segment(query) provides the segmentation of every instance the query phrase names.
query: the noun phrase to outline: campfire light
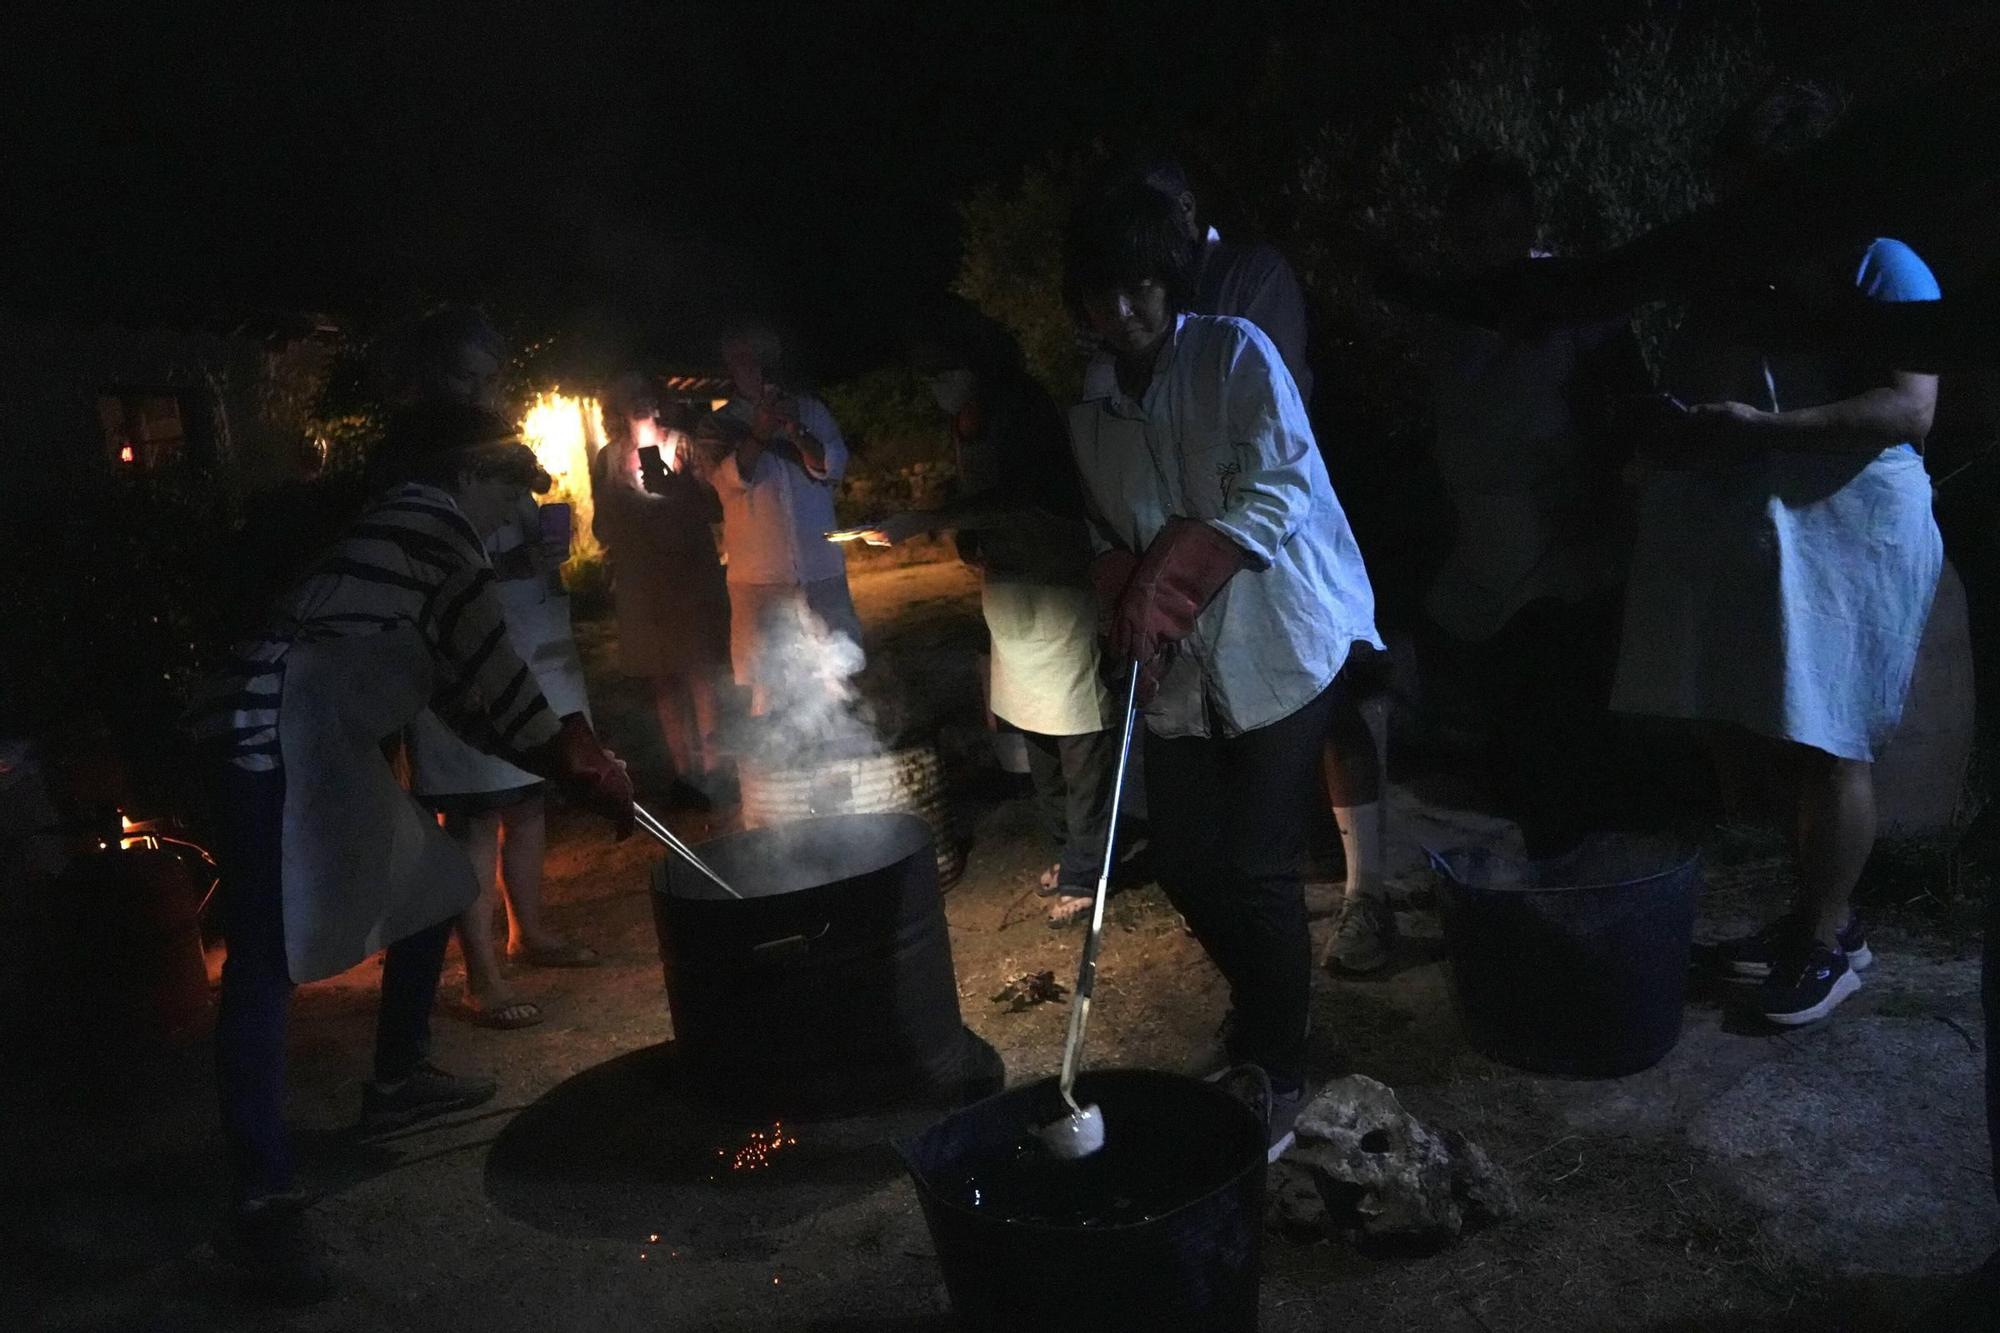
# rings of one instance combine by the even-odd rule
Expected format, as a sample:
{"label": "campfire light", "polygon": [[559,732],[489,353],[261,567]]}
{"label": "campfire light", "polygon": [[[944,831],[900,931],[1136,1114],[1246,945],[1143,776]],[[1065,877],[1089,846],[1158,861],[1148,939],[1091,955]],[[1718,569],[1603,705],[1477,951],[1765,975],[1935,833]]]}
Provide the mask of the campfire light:
{"label": "campfire light", "polygon": [[600,405],[594,397],[566,394],[556,386],[535,396],[520,424],[522,438],[556,483],[544,500],[568,502],[572,507],[574,523],[570,560],[600,557],[603,551],[591,531],[593,510],[590,476],[592,459],[605,442]]}

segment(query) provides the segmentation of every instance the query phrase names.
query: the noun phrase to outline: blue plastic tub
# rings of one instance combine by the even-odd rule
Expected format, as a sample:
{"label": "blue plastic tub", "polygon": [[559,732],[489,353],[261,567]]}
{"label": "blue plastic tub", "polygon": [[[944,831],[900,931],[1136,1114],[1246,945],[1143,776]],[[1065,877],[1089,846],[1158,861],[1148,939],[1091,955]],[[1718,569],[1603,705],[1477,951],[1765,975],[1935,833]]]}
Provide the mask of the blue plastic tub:
{"label": "blue plastic tub", "polygon": [[1554,861],[1532,862],[1467,848],[1432,854],[1457,1006],[1473,1048],[1495,1059],[1533,1072],[1603,1077],[1631,1074],[1657,1064],[1676,1044],[1681,1031],[1696,901],[1701,880],[1699,852],[1666,840],[1605,835]]}

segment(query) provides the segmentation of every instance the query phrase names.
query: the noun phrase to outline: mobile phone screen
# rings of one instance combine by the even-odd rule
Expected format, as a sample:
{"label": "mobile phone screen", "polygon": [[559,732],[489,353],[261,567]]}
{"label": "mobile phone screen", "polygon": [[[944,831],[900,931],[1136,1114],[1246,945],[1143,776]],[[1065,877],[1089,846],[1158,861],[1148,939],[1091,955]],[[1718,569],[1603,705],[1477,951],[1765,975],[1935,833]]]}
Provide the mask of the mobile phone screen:
{"label": "mobile phone screen", "polygon": [[573,507],[565,502],[550,502],[539,505],[539,512],[541,537],[544,544],[557,547],[567,551],[571,545],[573,534]]}

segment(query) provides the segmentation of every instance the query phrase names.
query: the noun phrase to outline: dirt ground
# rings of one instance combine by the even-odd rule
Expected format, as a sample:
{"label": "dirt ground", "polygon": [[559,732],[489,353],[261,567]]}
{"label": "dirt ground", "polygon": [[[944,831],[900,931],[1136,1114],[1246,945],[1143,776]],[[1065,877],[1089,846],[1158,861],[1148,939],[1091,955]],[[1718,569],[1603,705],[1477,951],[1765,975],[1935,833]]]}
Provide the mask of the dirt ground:
{"label": "dirt ground", "polygon": [[[659,1049],[670,1035],[647,894],[658,850],[559,815],[548,870],[553,920],[606,955],[602,969],[518,974],[549,1020],[519,1033],[477,1029],[448,1012],[463,983],[453,960],[437,1025],[439,1063],[498,1077],[502,1095],[483,1111],[365,1145],[351,1136],[371,1032],[376,964],[301,990],[294,1012],[292,1113],[318,1220],[341,1262],[342,1291],[321,1308],[277,1315],[237,1301],[207,1245],[222,1187],[207,1045],[107,1063],[47,1062],[0,1081],[0,1114],[15,1141],[0,1209],[0,1324],[55,1329],[521,1329],[924,1329],[948,1327],[940,1273],[911,1189],[879,1139],[920,1128],[923,1118],[797,1127],[799,1164],[745,1185],[709,1180],[699,1162],[730,1147],[715,1124],[677,1095]],[[1714,996],[1693,996],[1680,1046],[1655,1069],[1621,1080],[1535,1078],[1477,1056],[1464,1043],[1418,847],[1506,840],[1506,826],[1397,787],[1393,810],[1405,959],[1383,980],[1317,983],[1314,1072],[1365,1072],[1394,1086],[1414,1113],[1470,1135],[1513,1175],[1526,1215],[1431,1253],[1383,1254],[1267,1236],[1262,1306],[1267,1330],[1934,1328],[1923,1308],[2000,1242],[1984,1137],[1977,962],[1968,949],[1889,930],[1863,993],[1822,1029],[1778,1034],[1745,1024]],[[1053,1071],[1067,1012],[1059,1002],[1012,1013],[991,997],[1020,972],[1073,973],[1080,934],[1047,930],[1029,884],[1044,858],[1022,790],[993,764],[978,705],[976,588],[955,564],[866,569],[854,581],[872,643],[935,721],[973,842],[967,872],[945,899],[965,1021],[1000,1052],[1014,1082]],[[1113,902],[1091,1033],[1096,1062],[1173,1068],[1212,1030],[1225,1004],[1221,985],[1156,888],[1136,887]],[[661,774],[642,694],[611,672],[606,628],[585,627],[600,723],[655,789]],[[1761,915],[1784,890],[1777,860],[1736,852],[1711,863],[1700,931],[1715,935]],[[1308,890],[1322,932],[1334,894],[1323,882]]]}

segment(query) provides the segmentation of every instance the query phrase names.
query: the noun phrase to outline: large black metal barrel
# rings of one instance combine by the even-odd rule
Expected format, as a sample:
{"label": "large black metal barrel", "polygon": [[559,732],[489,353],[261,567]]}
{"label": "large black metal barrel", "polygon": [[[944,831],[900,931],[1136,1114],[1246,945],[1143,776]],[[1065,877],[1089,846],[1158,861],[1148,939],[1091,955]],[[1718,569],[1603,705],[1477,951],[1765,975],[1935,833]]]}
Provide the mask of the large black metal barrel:
{"label": "large black metal barrel", "polygon": [[867,814],[808,819],[732,834],[701,845],[699,854],[745,897],[735,900],[677,859],[668,858],[655,874],[653,906],[677,1051],[686,1069],[715,1097],[744,1109],[777,1115],[848,1112],[922,1100],[953,1102],[999,1084],[998,1057],[963,1028],[931,832],[923,819],[906,814]]}
{"label": "large black metal barrel", "polygon": [[1009,1090],[951,1115],[901,1147],[920,1200],[957,1319],[965,1329],[1000,1332],[1131,1329],[1245,1333],[1258,1327],[1260,1244],[1264,1220],[1266,1141],[1262,1118],[1221,1086],[1152,1070],[1107,1070],[1082,1074],[1074,1091],[1081,1102],[1102,1108],[1106,1146],[1084,1160],[1056,1161],[1033,1141],[1034,1129],[1063,1113],[1052,1080]]}

